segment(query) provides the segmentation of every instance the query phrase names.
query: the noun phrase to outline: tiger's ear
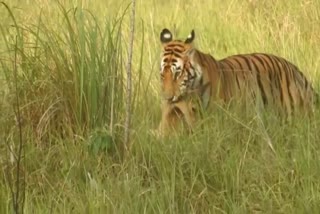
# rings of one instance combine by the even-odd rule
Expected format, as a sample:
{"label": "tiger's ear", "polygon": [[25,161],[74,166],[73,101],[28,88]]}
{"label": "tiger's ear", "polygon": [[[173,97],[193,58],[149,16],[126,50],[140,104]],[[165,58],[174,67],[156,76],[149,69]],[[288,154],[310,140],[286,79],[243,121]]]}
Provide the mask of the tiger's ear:
{"label": "tiger's ear", "polygon": [[193,29],[191,32],[192,33],[190,33],[185,41],[186,44],[192,43],[195,37],[195,33]]}
{"label": "tiger's ear", "polygon": [[162,43],[167,43],[171,41],[172,41],[172,33],[166,28],[162,30],[160,35],[160,39]]}

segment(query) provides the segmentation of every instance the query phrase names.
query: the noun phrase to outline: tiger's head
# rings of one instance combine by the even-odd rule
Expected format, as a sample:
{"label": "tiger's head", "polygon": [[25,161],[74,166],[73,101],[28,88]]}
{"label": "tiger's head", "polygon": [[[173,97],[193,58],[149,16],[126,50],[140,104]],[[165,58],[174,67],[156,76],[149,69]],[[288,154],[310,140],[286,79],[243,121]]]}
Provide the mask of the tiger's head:
{"label": "tiger's head", "polygon": [[160,40],[162,44],[161,65],[160,69],[160,73],[162,88],[162,95],[164,99],[168,101],[173,103],[178,101],[187,93],[189,80],[191,79],[193,75],[190,69],[193,69],[189,56],[193,49],[192,43],[195,37],[193,29],[190,34],[185,41],[179,40],[173,40],[172,33],[167,29],[163,29],[160,35]]}

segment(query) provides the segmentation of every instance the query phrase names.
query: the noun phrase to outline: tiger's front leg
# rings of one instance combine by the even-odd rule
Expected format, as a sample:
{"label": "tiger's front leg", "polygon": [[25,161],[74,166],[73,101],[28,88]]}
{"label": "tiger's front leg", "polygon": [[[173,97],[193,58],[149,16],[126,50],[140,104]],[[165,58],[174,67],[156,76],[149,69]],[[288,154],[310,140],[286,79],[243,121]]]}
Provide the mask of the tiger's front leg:
{"label": "tiger's front leg", "polygon": [[162,110],[161,120],[159,125],[156,131],[156,136],[161,137],[165,136],[167,135],[170,128],[175,123],[172,119],[170,113],[171,115],[174,107],[174,106],[166,101],[163,101],[161,108]]}
{"label": "tiger's front leg", "polygon": [[156,130],[154,134],[159,137],[163,137],[166,136],[174,131],[178,129],[178,125],[184,122],[187,124],[188,130],[190,132],[192,132],[195,122],[195,114],[192,107],[192,102],[180,101],[176,103],[170,103],[165,101],[162,105],[162,115],[160,123],[157,130]]}
{"label": "tiger's front leg", "polygon": [[193,130],[196,119],[195,117],[195,113],[193,107],[192,102],[181,101],[175,104],[176,109],[177,108],[181,111],[181,115],[182,114],[185,121],[188,127],[189,132],[191,133]]}

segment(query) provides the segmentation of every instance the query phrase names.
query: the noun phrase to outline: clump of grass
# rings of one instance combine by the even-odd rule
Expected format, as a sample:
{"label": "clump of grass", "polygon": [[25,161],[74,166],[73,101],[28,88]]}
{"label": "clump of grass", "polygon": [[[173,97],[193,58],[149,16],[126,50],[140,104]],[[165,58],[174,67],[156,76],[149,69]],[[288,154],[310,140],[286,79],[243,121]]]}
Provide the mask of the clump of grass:
{"label": "clump of grass", "polygon": [[[122,17],[116,18],[112,21],[100,24],[91,12],[78,8],[67,10],[60,5],[59,9],[61,18],[56,21],[60,24],[61,32],[41,21],[44,14],[40,14],[38,22],[34,25],[15,24],[15,29],[18,41],[18,51],[19,89],[18,93],[22,103],[23,118],[26,124],[30,125],[40,141],[51,136],[72,137],[76,134],[87,134],[92,130],[99,127],[105,127],[111,136],[115,136],[118,129],[116,125],[123,119],[121,114],[123,107],[123,96],[124,92],[122,67],[123,63],[121,48],[121,27]],[[12,60],[12,39],[8,38],[9,29],[2,27],[2,37],[6,38],[7,56],[8,60]],[[7,84],[13,82],[12,69],[11,64],[1,61]],[[11,86],[9,93],[14,93]]]}

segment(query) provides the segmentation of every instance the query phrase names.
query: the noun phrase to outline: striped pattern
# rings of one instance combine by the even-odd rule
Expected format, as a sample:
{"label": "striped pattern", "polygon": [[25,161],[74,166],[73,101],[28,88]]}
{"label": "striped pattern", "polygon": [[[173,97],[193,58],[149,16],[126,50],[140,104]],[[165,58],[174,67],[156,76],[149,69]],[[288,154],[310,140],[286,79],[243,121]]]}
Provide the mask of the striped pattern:
{"label": "striped pattern", "polygon": [[[280,106],[288,108],[290,112],[297,106],[302,106],[308,102],[305,98],[312,98],[304,95],[313,94],[313,88],[306,78],[302,73],[295,65],[284,59],[270,54],[256,53],[251,54],[239,55],[231,56],[219,61],[220,69],[225,70],[231,70],[236,73],[236,70],[253,72],[251,73],[255,78],[264,104],[266,105],[270,102],[279,102]],[[238,75],[235,75],[235,83],[238,89],[241,90]]]}

